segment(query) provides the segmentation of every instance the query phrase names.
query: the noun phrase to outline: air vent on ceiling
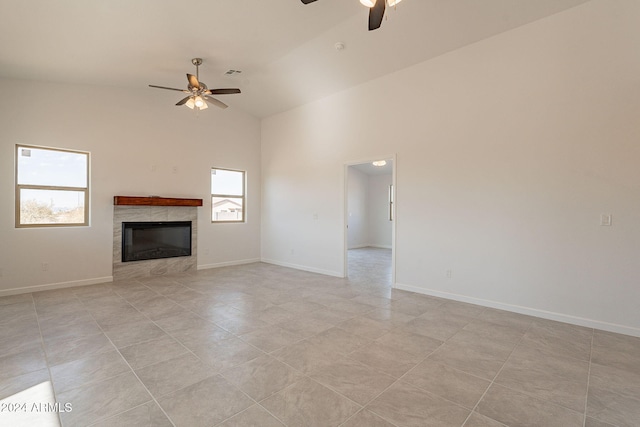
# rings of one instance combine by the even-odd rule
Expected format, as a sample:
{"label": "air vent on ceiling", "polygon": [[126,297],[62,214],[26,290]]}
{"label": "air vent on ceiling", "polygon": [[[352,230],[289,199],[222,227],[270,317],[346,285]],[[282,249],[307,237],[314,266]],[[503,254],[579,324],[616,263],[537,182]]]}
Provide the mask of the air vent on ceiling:
{"label": "air vent on ceiling", "polygon": [[233,75],[242,73],[243,72],[239,70],[235,70],[231,69],[229,70],[224,74],[229,75]]}

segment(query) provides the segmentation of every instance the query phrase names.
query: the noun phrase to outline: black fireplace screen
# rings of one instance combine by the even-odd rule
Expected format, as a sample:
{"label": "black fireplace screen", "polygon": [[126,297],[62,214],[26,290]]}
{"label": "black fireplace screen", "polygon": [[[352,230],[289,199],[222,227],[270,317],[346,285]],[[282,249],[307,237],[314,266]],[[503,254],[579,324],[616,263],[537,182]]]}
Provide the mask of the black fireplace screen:
{"label": "black fireplace screen", "polygon": [[191,221],[176,221],[172,222],[122,222],[122,262],[136,261],[154,259],[187,256],[191,256],[191,234],[192,226]]}

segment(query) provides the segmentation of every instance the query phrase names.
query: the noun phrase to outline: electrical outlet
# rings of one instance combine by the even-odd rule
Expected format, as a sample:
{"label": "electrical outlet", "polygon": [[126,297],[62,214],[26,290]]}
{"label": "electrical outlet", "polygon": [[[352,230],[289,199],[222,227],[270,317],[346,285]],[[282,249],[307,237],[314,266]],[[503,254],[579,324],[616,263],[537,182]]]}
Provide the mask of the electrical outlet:
{"label": "electrical outlet", "polygon": [[294,255],[295,252],[294,249],[291,249],[290,251],[291,255]]}
{"label": "electrical outlet", "polygon": [[178,167],[177,166],[173,166],[172,171],[175,175],[178,171]]}
{"label": "electrical outlet", "polygon": [[450,269],[446,271],[446,277],[449,279],[453,278],[452,277],[452,269],[451,271]]}
{"label": "electrical outlet", "polygon": [[4,268],[0,268],[0,277],[3,277],[4,273]]}
{"label": "electrical outlet", "polygon": [[42,263],[41,266],[42,271],[48,271],[49,269],[49,263]]}

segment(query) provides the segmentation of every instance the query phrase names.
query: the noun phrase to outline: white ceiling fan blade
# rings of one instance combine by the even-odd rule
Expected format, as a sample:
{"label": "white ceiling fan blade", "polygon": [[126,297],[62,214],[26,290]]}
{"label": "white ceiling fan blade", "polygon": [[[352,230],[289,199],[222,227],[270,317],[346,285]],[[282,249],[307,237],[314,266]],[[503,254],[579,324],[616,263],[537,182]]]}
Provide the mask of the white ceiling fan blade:
{"label": "white ceiling fan blade", "polygon": [[209,96],[205,96],[204,99],[208,102],[210,102],[215,105],[223,109],[227,108],[229,106],[224,103],[220,101],[215,98]]}

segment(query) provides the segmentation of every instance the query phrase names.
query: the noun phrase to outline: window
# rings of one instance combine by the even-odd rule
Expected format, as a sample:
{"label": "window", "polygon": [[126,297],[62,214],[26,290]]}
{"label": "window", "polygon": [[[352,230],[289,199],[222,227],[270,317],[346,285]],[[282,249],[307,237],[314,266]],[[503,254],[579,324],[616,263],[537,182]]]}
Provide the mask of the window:
{"label": "window", "polygon": [[213,168],[211,174],[212,202],[212,222],[244,222],[245,200],[245,171],[239,171]]}
{"label": "window", "polygon": [[77,226],[88,225],[89,214],[88,210],[89,194],[88,178],[89,172],[89,153],[61,149],[16,145],[16,227],[51,226]]}

